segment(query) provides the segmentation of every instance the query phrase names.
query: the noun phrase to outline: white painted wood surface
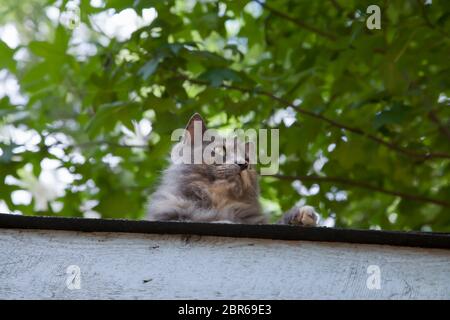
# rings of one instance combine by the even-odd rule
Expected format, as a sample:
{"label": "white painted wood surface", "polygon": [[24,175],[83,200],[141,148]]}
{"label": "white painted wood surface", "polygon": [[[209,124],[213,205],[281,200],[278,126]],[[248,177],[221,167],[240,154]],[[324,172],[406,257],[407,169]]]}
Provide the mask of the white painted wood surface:
{"label": "white painted wood surface", "polygon": [[[450,299],[450,250],[412,248],[355,244],[216,237],[111,233],[93,233],[35,230],[0,229],[0,298],[17,299],[30,298],[87,299],[91,298],[122,299],[316,299]],[[81,273],[81,288],[70,290],[66,284],[66,270],[71,265],[79,266]],[[381,289],[368,290],[366,283],[368,276],[367,270],[370,265],[380,266]]]}

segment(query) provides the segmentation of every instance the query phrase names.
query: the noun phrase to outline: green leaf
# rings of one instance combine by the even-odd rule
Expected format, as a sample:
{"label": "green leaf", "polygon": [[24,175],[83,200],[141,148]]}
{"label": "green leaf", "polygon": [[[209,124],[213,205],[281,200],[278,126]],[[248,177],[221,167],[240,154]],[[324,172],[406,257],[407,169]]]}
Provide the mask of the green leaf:
{"label": "green leaf", "polygon": [[9,144],[6,144],[0,143],[0,151],[1,149],[0,162],[2,164],[7,164],[12,162],[12,159],[14,155],[13,153],[13,149],[17,147],[18,147],[18,145],[13,143]]}
{"label": "green leaf", "polygon": [[138,74],[141,75],[145,82],[149,77],[154,74],[154,73],[157,69],[159,65],[159,59],[155,59],[152,59],[145,64],[139,71]]}
{"label": "green leaf", "polygon": [[14,59],[13,58],[15,51],[15,50],[8,47],[4,42],[0,40],[0,69],[2,68],[6,68],[10,71],[14,73],[16,70],[16,63]]}
{"label": "green leaf", "polygon": [[400,124],[406,119],[407,119],[412,109],[402,105],[404,104],[395,103],[391,108],[378,112],[375,117],[373,121],[373,129],[377,130],[386,125],[393,124]]}
{"label": "green leaf", "polygon": [[240,82],[243,80],[238,73],[233,70],[229,69],[219,68],[213,68],[215,69],[210,69],[203,73],[197,78],[200,80],[209,82],[211,86],[216,87],[218,87],[223,84],[224,81]]}
{"label": "green leaf", "polygon": [[88,134],[92,137],[96,136],[105,130],[108,131],[112,131],[117,123],[119,121],[125,124],[129,124],[133,119],[138,119],[138,112],[140,109],[140,105],[136,103],[127,101],[119,101],[117,102],[101,105],[93,118],[87,123],[86,130]]}

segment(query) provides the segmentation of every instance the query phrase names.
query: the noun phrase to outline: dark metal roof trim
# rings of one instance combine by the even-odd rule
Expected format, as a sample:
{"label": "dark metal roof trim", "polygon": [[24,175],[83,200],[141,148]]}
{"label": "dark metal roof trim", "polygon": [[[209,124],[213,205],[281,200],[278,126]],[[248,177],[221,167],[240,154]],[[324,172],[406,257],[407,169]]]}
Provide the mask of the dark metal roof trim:
{"label": "dark metal roof trim", "polygon": [[355,243],[400,246],[436,248],[450,249],[450,233],[437,233],[364,230],[317,227],[308,227],[281,225],[257,225],[235,224],[176,222],[157,222],[132,220],[72,218],[40,216],[24,216],[8,214],[0,214],[0,228],[23,229],[35,229],[58,230],[92,232],[117,232],[163,234],[176,234],[233,237],[248,238],[256,238],[280,240],[298,240]]}

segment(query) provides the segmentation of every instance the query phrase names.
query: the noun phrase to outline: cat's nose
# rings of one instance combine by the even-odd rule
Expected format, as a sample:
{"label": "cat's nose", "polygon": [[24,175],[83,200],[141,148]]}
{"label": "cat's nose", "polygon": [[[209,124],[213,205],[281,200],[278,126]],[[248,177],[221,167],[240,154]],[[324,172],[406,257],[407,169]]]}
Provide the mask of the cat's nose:
{"label": "cat's nose", "polygon": [[243,163],[239,164],[240,170],[242,171],[248,168],[248,162]]}

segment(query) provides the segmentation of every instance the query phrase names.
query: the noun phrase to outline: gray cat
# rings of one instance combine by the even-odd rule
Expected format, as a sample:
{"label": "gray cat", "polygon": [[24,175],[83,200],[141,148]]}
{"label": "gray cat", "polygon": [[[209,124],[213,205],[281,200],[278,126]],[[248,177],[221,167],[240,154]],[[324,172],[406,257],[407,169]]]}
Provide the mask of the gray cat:
{"label": "gray cat", "polygon": [[[259,194],[258,178],[255,170],[248,160],[247,148],[246,147],[245,160],[238,163],[209,164],[208,159],[204,159],[198,164],[177,164],[172,161],[168,168],[163,172],[160,185],[151,197],[148,209],[147,219],[155,221],[182,221],[263,224],[268,222],[267,217],[263,214],[258,200]],[[285,224],[295,224],[309,226],[313,226],[317,224],[318,217],[313,207],[309,206],[294,207],[285,213],[278,223]],[[194,129],[194,124],[201,125],[201,135],[206,131],[206,125],[199,114],[194,114],[189,121],[186,130],[186,136],[189,132],[189,139],[185,139],[179,143],[192,148],[205,148],[205,141],[198,146],[194,144],[196,131]],[[232,156],[234,160],[240,157],[231,153],[236,152],[234,145],[228,145],[229,141],[225,141],[218,147],[224,156]]]}

